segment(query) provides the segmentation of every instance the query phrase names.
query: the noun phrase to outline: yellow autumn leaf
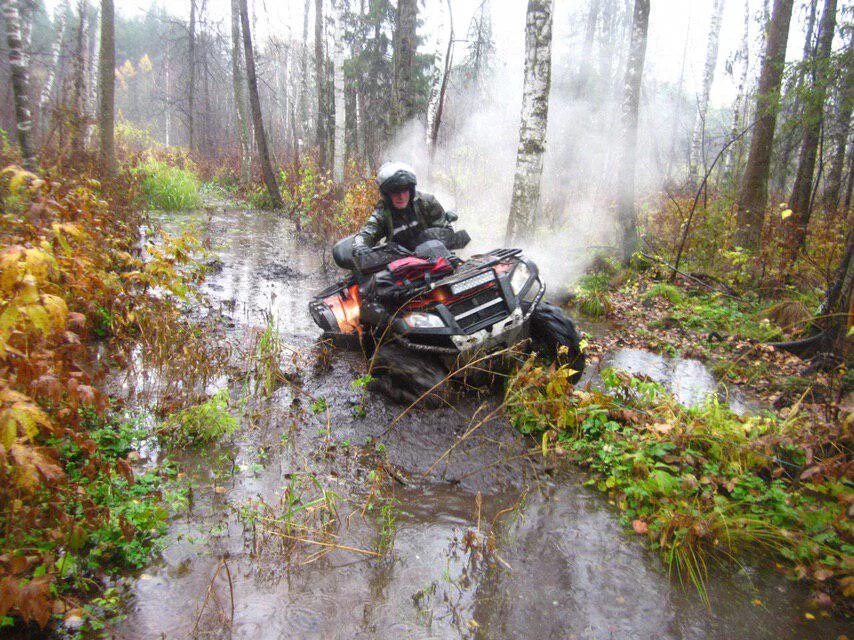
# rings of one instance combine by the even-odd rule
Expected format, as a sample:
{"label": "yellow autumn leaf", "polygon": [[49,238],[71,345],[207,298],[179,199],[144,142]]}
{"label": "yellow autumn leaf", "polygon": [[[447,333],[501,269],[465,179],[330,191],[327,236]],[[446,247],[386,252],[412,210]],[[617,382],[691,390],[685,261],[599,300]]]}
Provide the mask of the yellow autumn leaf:
{"label": "yellow autumn leaf", "polygon": [[9,449],[19,436],[31,440],[38,434],[40,426],[49,431],[53,431],[53,426],[48,417],[40,408],[23,395],[17,394],[26,399],[18,401],[0,411],[0,444]]}
{"label": "yellow autumn leaf", "polygon": [[793,213],[794,212],[790,209],[786,209],[781,212],[781,218],[784,220],[790,217]]}
{"label": "yellow autumn leaf", "polygon": [[45,336],[49,335],[51,331],[51,318],[44,306],[40,304],[33,304],[23,307],[23,311],[30,321],[32,327]]}
{"label": "yellow autumn leaf", "polygon": [[20,281],[20,287],[17,298],[18,304],[25,305],[31,305],[37,303],[39,299],[39,293],[36,279],[31,275],[27,273]]}
{"label": "yellow autumn leaf", "polygon": [[56,266],[55,258],[51,254],[44,250],[39,248],[29,248],[24,250],[23,262],[25,271],[33,275],[40,282],[45,281]]}
{"label": "yellow autumn leaf", "polygon": [[542,454],[544,457],[547,455],[548,449],[548,432],[544,432],[542,438]]}
{"label": "yellow autumn leaf", "polygon": [[47,294],[42,295],[42,304],[50,319],[51,328],[55,331],[60,331],[64,329],[68,315],[68,308],[65,300],[58,296]]}
{"label": "yellow autumn leaf", "polygon": [[19,278],[23,268],[20,261],[24,251],[23,247],[17,246],[12,246],[0,251],[0,290],[4,292],[11,292]]}

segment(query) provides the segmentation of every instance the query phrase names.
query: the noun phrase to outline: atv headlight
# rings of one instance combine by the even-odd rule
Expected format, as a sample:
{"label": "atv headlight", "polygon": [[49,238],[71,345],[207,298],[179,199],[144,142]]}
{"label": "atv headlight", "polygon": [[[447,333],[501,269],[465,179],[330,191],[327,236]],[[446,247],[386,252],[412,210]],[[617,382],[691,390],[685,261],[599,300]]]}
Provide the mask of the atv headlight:
{"label": "atv headlight", "polygon": [[510,283],[513,293],[518,296],[530,278],[531,274],[530,270],[524,263],[520,262],[517,265],[511,277]]}
{"label": "atv headlight", "polygon": [[414,328],[441,328],[446,326],[441,317],[434,313],[416,312],[412,312],[404,315],[404,320],[409,327]]}

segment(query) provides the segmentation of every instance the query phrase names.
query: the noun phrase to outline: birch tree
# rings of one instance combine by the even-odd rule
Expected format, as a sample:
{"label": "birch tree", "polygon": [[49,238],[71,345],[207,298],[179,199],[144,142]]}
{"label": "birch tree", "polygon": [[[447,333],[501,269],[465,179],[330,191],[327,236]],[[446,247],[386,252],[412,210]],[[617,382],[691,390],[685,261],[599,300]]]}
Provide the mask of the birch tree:
{"label": "birch tree", "polygon": [[43,136],[47,128],[48,117],[46,111],[52,95],[57,73],[62,42],[69,11],[68,0],[57,5],[54,15],[55,35],[52,42],[48,59],[47,74],[39,98],[38,110],[39,126]]}
{"label": "birch tree", "polygon": [[709,29],[701,95],[699,98],[689,161],[689,172],[692,177],[697,177],[699,166],[703,163],[705,134],[707,129],[706,122],[710,93],[717,64],[720,34],[725,0],[714,0],[714,4]]}
{"label": "birch tree", "polygon": [[523,96],[518,149],[511,204],[506,233],[506,242],[510,244],[526,239],[536,228],[540,195],[541,181],[548,115],[548,102],[551,80],[551,52],[553,0],[528,0],[526,18],[525,56]]}
{"label": "birch tree", "polygon": [[342,183],[344,179],[344,167],[346,159],[345,136],[346,102],[344,80],[344,62],[345,58],[342,7],[343,0],[333,0],[334,28],[333,67],[334,103],[334,142],[333,165],[333,177],[336,182]]}
{"label": "birch tree", "polygon": [[241,184],[248,184],[251,179],[251,149],[246,91],[246,82],[243,58],[240,21],[240,0],[231,0],[232,78],[236,117],[240,148],[240,160],[239,175]]}
{"label": "birch tree", "polygon": [[101,0],[101,23],[99,69],[99,127],[100,143],[99,154],[102,170],[109,176],[115,173],[114,131],[115,87],[115,21],[113,0]]}
{"label": "birch tree", "polygon": [[794,0],[774,0],[773,12],[767,31],[766,48],[761,70],[755,108],[756,120],[752,136],[748,158],[737,203],[737,218],[736,243],[740,246],[753,250],[759,247],[767,200],[767,189],[773,140],[779,106],[779,93],[785,60],[785,54]]}
{"label": "birch tree", "polygon": [[247,4],[247,0],[239,0],[240,8],[241,27],[249,97],[255,140],[261,166],[263,180],[267,189],[273,207],[279,209],[283,207],[282,199],[274,175],[267,144],[266,134],[264,128],[257,82]]}
{"label": "birch tree", "polygon": [[637,135],[641,84],[646,51],[650,5],[650,0],[635,0],[633,14],[624,86],[621,118],[622,152],[618,170],[618,211],[621,234],[622,259],[626,263],[636,251],[638,239],[635,194]]}
{"label": "birch tree", "polygon": [[98,101],[98,70],[100,51],[100,36],[102,25],[100,10],[96,10],[96,26],[94,31],[90,31],[88,41],[92,44],[87,46],[87,51],[91,53],[88,63],[86,98],[86,118],[87,122],[85,138],[85,144],[87,148],[91,145],[96,130]]}
{"label": "birch tree", "polygon": [[803,134],[797,172],[789,205],[793,212],[790,223],[793,241],[789,245],[792,261],[804,244],[811,213],[813,180],[824,117],[824,109],[827,91],[830,80],[830,58],[836,23],[837,0],[825,0],[820,29],[817,51],[812,62],[815,70],[813,74],[814,79],[810,92],[805,98]]}
{"label": "birch tree", "polygon": [[36,169],[36,157],[32,137],[32,131],[33,125],[29,99],[29,74],[28,59],[25,53],[21,29],[20,15],[17,0],[2,0],[2,8],[5,21],[11,80],[16,120],[16,131],[24,168],[31,171]]}
{"label": "birch tree", "polygon": [[[733,65],[738,62],[741,66],[733,109],[733,115],[730,136],[731,141],[737,138],[747,119],[747,82],[749,73],[750,49],[749,39],[750,27],[750,0],[744,0],[744,11],[743,32],[741,46],[735,53]],[[726,159],[726,170],[728,175],[734,175],[740,163],[743,152],[743,146],[740,142],[732,145]]]}

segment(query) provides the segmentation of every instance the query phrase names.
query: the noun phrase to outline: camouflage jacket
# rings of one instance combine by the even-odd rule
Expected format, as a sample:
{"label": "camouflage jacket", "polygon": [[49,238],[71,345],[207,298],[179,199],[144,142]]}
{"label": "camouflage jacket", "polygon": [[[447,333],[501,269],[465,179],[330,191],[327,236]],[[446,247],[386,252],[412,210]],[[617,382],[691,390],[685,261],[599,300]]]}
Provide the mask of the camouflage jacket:
{"label": "camouflage jacket", "polygon": [[[376,207],[357,235],[354,241],[354,248],[366,246],[373,247],[383,238],[390,242],[397,234],[403,230],[397,227],[391,210],[385,201],[381,200]],[[443,227],[447,225],[444,209],[433,195],[416,191],[412,203],[412,207],[419,226],[425,229],[432,227]]]}

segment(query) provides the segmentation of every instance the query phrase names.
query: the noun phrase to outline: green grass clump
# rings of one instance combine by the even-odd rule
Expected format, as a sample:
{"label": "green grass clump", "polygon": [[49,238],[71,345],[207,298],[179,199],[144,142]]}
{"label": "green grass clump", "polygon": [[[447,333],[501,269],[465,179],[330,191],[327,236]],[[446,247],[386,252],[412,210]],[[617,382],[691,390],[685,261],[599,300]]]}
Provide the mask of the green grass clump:
{"label": "green grass clump", "polygon": [[744,311],[738,301],[719,295],[710,295],[706,296],[692,296],[676,306],[672,317],[684,327],[700,331],[709,332],[713,331],[743,339],[765,342],[783,340],[783,330],[766,318],[760,318],[761,313]]}
{"label": "green grass clump", "polygon": [[137,168],[142,177],[142,187],[149,207],[162,210],[173,211],[198,207],[201,203],[199,179],[190,169],[175,167],[154,158],[150,158]]}
{"label": "green grass clump", "polygon": [[673,285],[665,283],[655,283],[643,296],[643,300],[649,300],[655,298],[663,298],[673,304],[681,304],[685,301],[685,297],[683,293],[680,289]]}
{"label": "green grass clump", "polygon": [[602,318],[612,311],[613,305],[609,295],[610,281],[610,274],[603,272],[584,275],[578,282],[575,303],[579,310],[585,315],[592,318]]}
{"label": "green grass clump", "polygon": [[170,416],[165,422],[161,434],[167,436],[172,444],[191,444],[215,441],[222,437],[231,435],[237,427],[237,420],[229,411],[229,397],[227,389],[222,389],[205,402],[182,410]]}
{"label": "green grass clump", "polygon": [[790,563],[795,574],[846,579],[848,560],[854,550],[850,542],[854,529],[846,515],[848,506],[844,497],[853,487],[843,478],[819,477],[798,481],[808,456],[795,443],[808,436],[813,426],[808,417],[738,416],[712,397],[704,406],[684,408],[660,385],[607,369],[602,375],[606,391],[579,390],[570,385],[567,371],[543,369],[530,360],[508,384],[506,402],[512,423],[522,432],[536,436],[545,456],[556,450],[593,473],[587,483],[608,494],[621,511],[621,521],[658,548],[668,566],[697,587],[704,599],[708,560],[714,557],[744,557],[745,553],[768,552]]}

